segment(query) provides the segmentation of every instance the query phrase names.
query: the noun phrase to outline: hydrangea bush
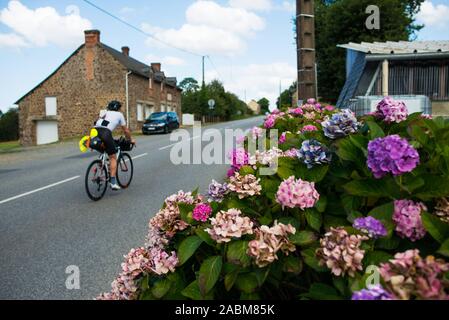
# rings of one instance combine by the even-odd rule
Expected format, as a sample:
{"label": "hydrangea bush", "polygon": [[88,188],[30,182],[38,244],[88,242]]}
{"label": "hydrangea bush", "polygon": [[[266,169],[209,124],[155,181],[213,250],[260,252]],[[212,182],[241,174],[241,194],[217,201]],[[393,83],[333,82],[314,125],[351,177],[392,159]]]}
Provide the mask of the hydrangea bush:
{"label": "hydrangea bush", "polygon": [[[347,299],[359,300],[449,299],[449,144],[449,121],[416,113],[408,115],[406,106],[401,102],[386,97],[374,113],[358,118],[350,111],[321,105],[311,98],[300,108],[272,111],[260,127],[253,128],[246,139],[257,139],[275,128],[281,135],[279,147],[250,154],[244,149],[237,149],[231,154],[232,166],[224,182],[212,181],[207,194],[202,195],[197,192],[180,192],[167,198],[163,206],[150,221],[145,247],[130,250],[122,266],[122,271],[112,284],[111,292],[100,295],[99,299]],[[260,169],[273,166],[277,162],[276,174],[263,176]]]}

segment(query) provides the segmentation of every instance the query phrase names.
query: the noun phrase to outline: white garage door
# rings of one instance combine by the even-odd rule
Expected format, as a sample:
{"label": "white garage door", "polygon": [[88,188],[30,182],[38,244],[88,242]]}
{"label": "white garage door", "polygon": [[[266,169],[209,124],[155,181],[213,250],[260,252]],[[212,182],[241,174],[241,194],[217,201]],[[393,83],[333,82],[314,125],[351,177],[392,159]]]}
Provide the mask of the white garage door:
{"label": "white garage door", "polygon": [[37,121],[36,126],[37,144],[39,145],[46,144],[58,141],[58,123],[55,121]]}

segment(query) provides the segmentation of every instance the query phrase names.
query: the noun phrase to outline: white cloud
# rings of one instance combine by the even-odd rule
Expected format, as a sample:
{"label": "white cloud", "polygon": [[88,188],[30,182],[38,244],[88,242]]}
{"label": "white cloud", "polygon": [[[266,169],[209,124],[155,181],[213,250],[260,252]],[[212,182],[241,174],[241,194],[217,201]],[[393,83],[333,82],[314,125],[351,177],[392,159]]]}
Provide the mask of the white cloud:
{"label": "white cloud", "polygon": [[135,12],[135,9],[130,7],[126,7],[126,6],[120,9],[120,11],[121,14],[130,14]]}
{"label": "white cloud", "polygon": [[186,20],[188,24],[208,26],[240,34],[252,34],[253,32],[263,30],[265,26],[264,20],[257,15],[244,9],[236,8],[223,7],[216,3],[211,1],[197,1],[188,8],[186,12]]}
{"label": "white cloud", "polygon": [[[45,46],[50,44],[54,44],[60,46],[71,46],[77,44],[83,43],[83,31],[92,27],[92,25],[90,21],[80,16],[78,7],[71,5],[66,8],[66,15],[61,15],[52,7],[41,7],[33,10],[28,8],[18,1],[10,1],[7,8],[0,10],[0,22],[6,25],[14,31],[16,36],[20,36],[29,44],[35,46]],[[20,40],[16,44],[21,45]]]}
{"label": "white cloud", "polygon": [[0,34],[0,47],[12,47],[14,48],[27,47],[28,45],[23,38],[13,33],[8,33],[10,34]]}
{"label": "white cloud", "polygon": [[186,61],[181,58],[173,56],[169,56],[161,57],[153,55],[148,55],[145,57],[145,61],[148,65],[155,62],[159,62],[163,65],[174,66],[180,66],[185,65]]}
{"label": "white cloud", "polygon": [[294,13],[296,12],[296,3],[292,1],[283,1],[282,5],[281,6],[282,9],[289,12]]}
{"label": "white cloud", "polygon": [[[186,22],[179,28],[164,29],[146,24],[142,24],[142,28],[164,42],[173,44],[176,47],[202,54],[219,54],[231,56],[244,52],[246,48],[246,38],[253,36],[256,32],[265,29],[265,21],[256,14],[241,8],[224,7],[212,1],[197,1],[188,7],[186,14]],[[149,37],[147,45],[154,45],[158,43]]]}
{"label": "white cloud", "polygon": [[448,20],[449,12],[449,6],[442,4],[434,5],[431,1],[427,0],[422,3],[420,12],[417,15],[417,21],[420,23],[424,23],[426,27],[435,27],[440,29],[449,28],[449,18]]}
{"label": "white cloud", "polygon": [[229,3],[230,6],[236,8],[241,8],[249,10],[260,10],[267,11],[271,9],[272,9],[272,4],[271,0],[230,0]]}
{"label": "white cloud", "polygon": [[[268,64],[252,64],[244,66],[234,66],[233,71],[233,79],[224,80],[224,84],[226,89],[237,94],[242,99],[244,99],[244,91],[246,91],[247,102],[253,99],[258,100],[265,97],[270,101],[270,105],[274,106],[279,95],[279,86],[281,81],[283,90],[287,89],[296,79],[296,67],[282,61]],[[216,70],[212,70],[206,73],[206,80],[209,81],[215,78],[220,78]],[[230,70],[223,68],[219,68],[218,72],[222,75],[229,74]]]}

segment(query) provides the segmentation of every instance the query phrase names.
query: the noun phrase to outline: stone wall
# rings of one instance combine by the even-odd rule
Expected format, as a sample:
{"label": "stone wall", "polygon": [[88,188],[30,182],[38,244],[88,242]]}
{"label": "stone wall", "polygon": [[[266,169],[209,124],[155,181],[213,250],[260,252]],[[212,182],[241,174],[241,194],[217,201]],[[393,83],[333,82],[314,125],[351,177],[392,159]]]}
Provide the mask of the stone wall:
{"label": "stone wall", "polygon": [[432,115],[435,116],[442,116],[449,117],[449,101],[432,101]]}

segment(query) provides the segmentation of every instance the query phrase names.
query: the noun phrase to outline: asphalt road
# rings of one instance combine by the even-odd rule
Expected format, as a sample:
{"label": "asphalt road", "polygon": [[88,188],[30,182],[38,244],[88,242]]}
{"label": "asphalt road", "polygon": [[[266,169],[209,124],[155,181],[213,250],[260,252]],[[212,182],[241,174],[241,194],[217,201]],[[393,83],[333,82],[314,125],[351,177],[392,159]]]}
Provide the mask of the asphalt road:
{"label": "asphalt road", "polygon": [[[160,208],[165,197],[182,189],[188,191],[198,187],[204,192],[212,179],[222,180],[229,165],[211,164],[174,165],[169,158],[174,142],[170,141],[170,134],[137,137],[138,147],[131,152],[134,158],[134,179],[129,189],[116,192],[109,190],[100,202],[91,202],[84,191],[84,175],[89,163],[98,155],[90,152],[81,155],[76,142],[39,148],[10,155],[0,154],[0,299],[94,299],[100,292],[109,291],[111,282],[120,270],[120,264],[130,248],[143,245],[147,231],[148,221]],[[225,129],[247,129],[262,122],[261,116],[244,120],[218,124],[206,127],[219,129],[223,134]],[[66,289],[67,266],[78,266],[80,273],[80,289]],[[203,140],[190,129],[190,140],[184,143],[191,151],[193,143]],[[214,140],[217,147],[224,145],[222,141]]]}

